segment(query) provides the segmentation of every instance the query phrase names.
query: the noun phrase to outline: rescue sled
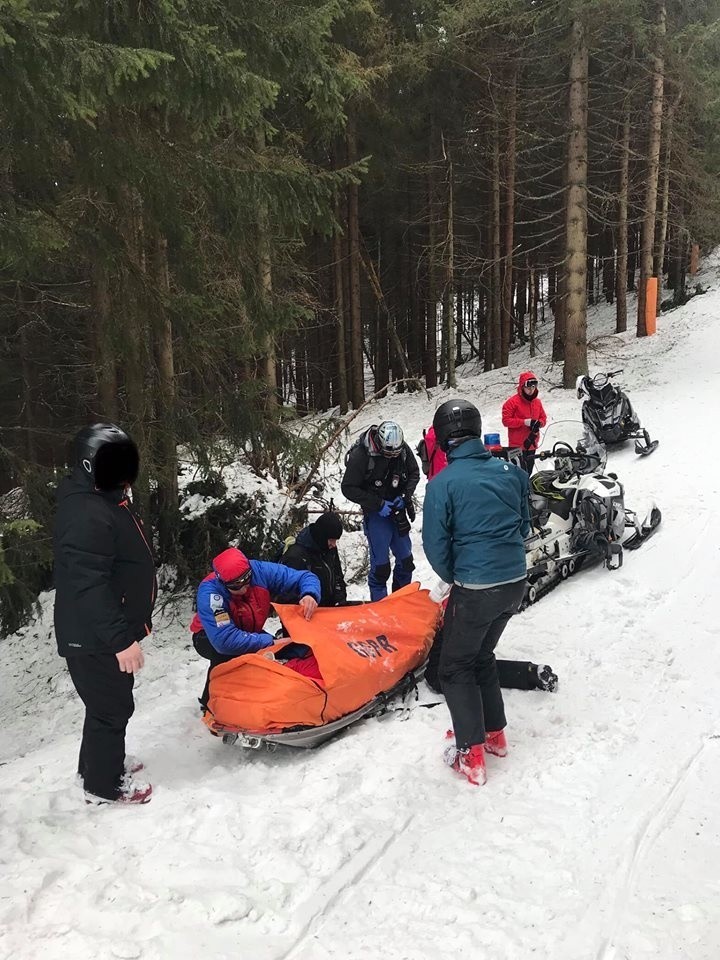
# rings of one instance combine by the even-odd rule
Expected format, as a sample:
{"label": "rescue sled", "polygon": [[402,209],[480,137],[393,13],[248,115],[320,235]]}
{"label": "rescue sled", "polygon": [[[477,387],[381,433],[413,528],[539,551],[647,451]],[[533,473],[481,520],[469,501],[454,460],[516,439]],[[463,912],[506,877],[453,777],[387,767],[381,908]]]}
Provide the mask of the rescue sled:
{"label": "rescue sled", "polygon": [[[222,737],[223,742],[251,748],[280,745],[307,748],[318,746],[358,720],[385,712],[393,700],[409,693],[421,679],[439,618],[439,608],[416,582],[377,602],[354,606],[319,609],[310,622],[305,620],[297,605],[275,604],[275,608],[289,636],[257,653],[245,655],[214,667],[210,678],[208,708],[202,720],[214,735]],[[317,677],[291,668],[282,660],[284,648],[308,647],[316,661]]]}

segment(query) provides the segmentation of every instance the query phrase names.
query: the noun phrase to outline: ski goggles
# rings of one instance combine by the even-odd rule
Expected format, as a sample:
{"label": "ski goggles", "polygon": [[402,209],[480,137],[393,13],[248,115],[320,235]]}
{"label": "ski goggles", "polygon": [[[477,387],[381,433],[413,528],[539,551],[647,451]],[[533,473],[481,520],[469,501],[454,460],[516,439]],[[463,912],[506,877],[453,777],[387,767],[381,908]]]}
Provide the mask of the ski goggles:
{"label": "ski goggles", "polygon": [[523,385],[523,388],[529,388],[534,389],[538,387],[538,382],[535,378],[531,380],[527,380]]}
{"label": "ski goggles", "polygon": [[224,581],[225,586],[230,590],[238,590],[250,583],[252,572],[250,569],[248,571],[230,581]]}

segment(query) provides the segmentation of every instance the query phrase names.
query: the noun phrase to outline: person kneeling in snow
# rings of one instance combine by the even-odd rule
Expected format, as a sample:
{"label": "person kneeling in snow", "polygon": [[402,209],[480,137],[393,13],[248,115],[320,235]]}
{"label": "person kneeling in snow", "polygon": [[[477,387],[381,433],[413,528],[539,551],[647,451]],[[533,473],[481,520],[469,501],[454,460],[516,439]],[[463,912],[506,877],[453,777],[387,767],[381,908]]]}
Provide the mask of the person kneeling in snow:
{"label": "person kneeling in snow", "polygon": [[296,571],[280,564],[248,559],[238,548],[228,548],[213,559],[212,572],[200,583],[197,594],[197,611],[190,626],[196,651],[210,662],[206,683],[200,702],[204,711],[207,707],[210,675],[215,666],[245,654],[256,652],[274,644],[274,637],[263,629],[270,612],[271,596],[292,593],[300,598],[299,603],[307,620],[311,619],[317,608],[321,597],[320,582],[315,574],[309,571]]}

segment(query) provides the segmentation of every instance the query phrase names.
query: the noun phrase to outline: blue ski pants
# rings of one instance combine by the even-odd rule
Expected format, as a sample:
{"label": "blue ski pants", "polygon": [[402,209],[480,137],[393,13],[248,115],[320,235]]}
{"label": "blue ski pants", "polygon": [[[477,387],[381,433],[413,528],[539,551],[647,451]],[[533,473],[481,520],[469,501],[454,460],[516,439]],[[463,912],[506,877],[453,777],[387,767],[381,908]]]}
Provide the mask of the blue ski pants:
{"label": "blue ski pants", "polygon": [[410,583],[414,566],[412,554],[412,545],[410,535],[401,536],[398,532],[394,517],[380,517],[377,512],[366,516],[364,520],[364,531],[369,544],[370,566],[368,581],[371,600],[376,601],[387,596],[387,583],[391,572],[390,551],[395,556],[392,584],[392,592]]}

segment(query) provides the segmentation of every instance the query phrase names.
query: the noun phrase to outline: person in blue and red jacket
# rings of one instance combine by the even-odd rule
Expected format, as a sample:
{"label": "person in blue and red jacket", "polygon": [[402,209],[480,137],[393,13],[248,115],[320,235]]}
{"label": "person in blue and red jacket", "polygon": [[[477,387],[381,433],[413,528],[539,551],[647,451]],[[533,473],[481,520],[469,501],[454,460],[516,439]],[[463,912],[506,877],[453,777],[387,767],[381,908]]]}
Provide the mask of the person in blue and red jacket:
{"label": "person in blue and red jacket", "polygon": [[532,472],[540,430],[546,426],[547,418],[543,405],[538,395],[538,379],[532,371],[520,373],[517,390],[502,406],[502,423],[508,430],[508,446],[522,449],[522,464],[528,475]]}
{"label": "person in blue and red jacket", "polygon": [[200,702],[204,709],[207,705],[210,675],[214,666],[245,654],[256,652],[274,643],[274,637],[263,629],[270,613],[271,597],[293,593],[299,597],[299,604],[308,620],[314,615],[321,597],[321,586],[316,574],[306,570],[300,571],[275,563],[248,559],[238,548],[228,548],[215,557],[212,563],[213,570],[200,583],[197,593],[197,611],[190,626],[196,651],[210,662],[206,684]]}

